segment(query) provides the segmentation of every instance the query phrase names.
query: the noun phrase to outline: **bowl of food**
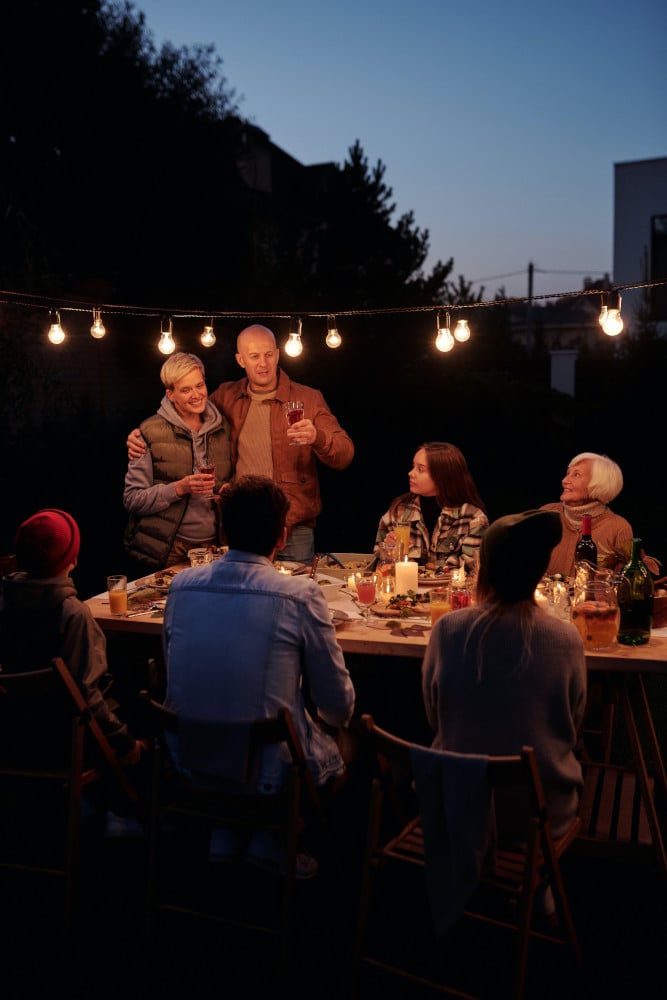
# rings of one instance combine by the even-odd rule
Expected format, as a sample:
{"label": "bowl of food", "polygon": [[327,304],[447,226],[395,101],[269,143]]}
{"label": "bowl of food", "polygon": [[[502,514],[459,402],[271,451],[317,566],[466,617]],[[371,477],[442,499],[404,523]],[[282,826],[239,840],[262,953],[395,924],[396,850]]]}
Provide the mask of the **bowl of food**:
{"label": "bowl of food", "polygon": [[341,579],[344,583],[356,571],[363,570],[375,557],[373,553],[336,552],[322,554],[317,567],[329,576]]}

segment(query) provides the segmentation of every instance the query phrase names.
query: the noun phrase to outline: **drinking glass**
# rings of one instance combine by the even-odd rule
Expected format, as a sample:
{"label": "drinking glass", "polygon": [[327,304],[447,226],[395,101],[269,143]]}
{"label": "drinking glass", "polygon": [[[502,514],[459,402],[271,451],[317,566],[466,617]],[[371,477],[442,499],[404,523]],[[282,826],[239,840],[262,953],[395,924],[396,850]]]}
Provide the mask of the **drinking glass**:
{"label": "drinking glass", "polygon": [[[289,401],[284,404],[284,410],[288,427],[290,427],[304,418],[304,401]],[[290,440],[289,445],[298,445],[298,441]]]}
{"label": "drinking glass", "polygon": [[431,589],[429,597],[430,601],[430,616],[432,625],[442,616],[452,611],[452,591],[450,585],[441,586]]}
{"label": "drinking glass", "polygon": [[110,611],[112,615],[125,615],[128,609],[127,588],[127,575],[111,575],[107,577],[107,583]]}
{"label": "drinking glass", "polygon": [[400,559],[408,556],[410,543],[410,523],[405,524],[395,524],[392,529],[398,547],[397,558]]}
{"label": "drinking glass", "polygon": [[357,603],[362,606],[362,616],[365,620],[367,627],[369,624],[369,609],[375,603],[377,596],[378,574],[369,572],[355,572],[356,598]]}
{"label": "drinking glass", "polygon": [[[213,462],[209,459],[207,455],[197,462],[196,473],[206,475],[213,477],[215,476],[215,468]],[[204,495],[203,498],[212,498],[215,494],[211,491],[210,493]],[[211,488],[212,491],[214,485],[214,481]]]}
{"label": "drinking glass", "polygon": [[207,548],[203,547],[188,549],[188,558],[192,567],[208,564],[211,560],[211,554]]}

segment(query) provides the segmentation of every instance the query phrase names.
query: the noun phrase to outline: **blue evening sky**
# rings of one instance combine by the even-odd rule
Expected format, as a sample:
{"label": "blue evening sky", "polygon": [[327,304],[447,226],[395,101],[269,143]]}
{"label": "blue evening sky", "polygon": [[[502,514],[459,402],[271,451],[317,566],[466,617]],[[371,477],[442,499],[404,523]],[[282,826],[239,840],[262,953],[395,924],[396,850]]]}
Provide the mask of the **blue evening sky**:
{"label": "blue evening sky", "polygon": [[535,264],[534,295],[579,290],[584,277],[613,273],[613,164],[667,156],[667,4],[662,0],[563,0],[549,4],[535,0],[479,0],[475,4],[438,0],[135,0],[157,45],[170,40],[175,46],[213,43],[223,62],[222,72],[237,95],[242,115],[267,132],[274,143],[304,164],[332,161],[342,164],[358,138],[371,165],[383,161],[398,215],[413,211],[417,226],[430,232],[429,264],[454,257],[453,277],[484,283],[487,300],[503,285],[508,296],[526,296],[528,263]]}

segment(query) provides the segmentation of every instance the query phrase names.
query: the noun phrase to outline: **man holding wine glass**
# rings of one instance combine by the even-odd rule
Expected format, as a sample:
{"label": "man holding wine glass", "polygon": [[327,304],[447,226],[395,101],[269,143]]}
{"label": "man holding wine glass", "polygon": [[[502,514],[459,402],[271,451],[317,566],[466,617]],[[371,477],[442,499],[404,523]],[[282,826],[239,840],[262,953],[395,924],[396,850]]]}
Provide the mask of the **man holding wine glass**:
{"label": "man holding wine glass", "polygon": [[[278,559],[310,563],[314,555],[314,527],[322,506],[317,469],[318,460],[331,469],[342,470],[349,466],[354,456],[354,443],[340,425],[318,390],[293,381],[279,366],[279,352],[273,332],[263,325],[254,324],[242,330],[237,339],[236,361],[246,372],[240,380],[224,382],[211,394],[210,399],[231,425],[231,450],[236,479],[247,474],[265,476],[274,480],[285,492],[290,502],[287,545],[279,554]],[[285,404],[291,401],[303,402],[303,417],[288,425],[284,411]],[[140,433],[133,430],[127,440],[129,457],[141,456],[144,448]]]}

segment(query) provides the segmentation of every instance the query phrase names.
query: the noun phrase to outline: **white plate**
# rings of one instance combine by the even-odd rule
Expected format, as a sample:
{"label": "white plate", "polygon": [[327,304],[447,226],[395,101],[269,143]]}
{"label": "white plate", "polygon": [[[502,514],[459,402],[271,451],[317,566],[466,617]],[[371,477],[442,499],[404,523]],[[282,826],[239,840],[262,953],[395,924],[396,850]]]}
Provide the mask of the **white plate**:
{"label": "white plate", "polygon": [[350,616],[344,611],[334,608],[330,608],[329,611],[330,619],[334,625],[340,624],[346,621],[350,620]]}

